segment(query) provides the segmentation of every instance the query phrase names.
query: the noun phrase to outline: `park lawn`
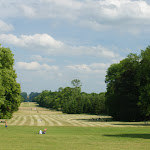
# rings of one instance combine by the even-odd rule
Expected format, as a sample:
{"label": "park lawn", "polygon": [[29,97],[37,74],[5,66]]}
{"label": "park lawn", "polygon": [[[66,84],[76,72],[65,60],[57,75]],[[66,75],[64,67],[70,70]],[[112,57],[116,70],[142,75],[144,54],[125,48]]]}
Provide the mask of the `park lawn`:
{"label": "park lawn", "polygon": [[21,107],[37,107],[39,105],[35,102],[22,102],[20,106]]}
{"label": "park lawn", "polygon": [[143,150],[149,150],[150,148],[150,128],[148,127],[54,127],[47,127],[48,129],[47,133],[45,135],[41,135],[37,134],[40,129],[43,129],[43,127],[33,126],[10,126],[6,129],[4,126],[0,126],[0,149],[3,150]]}

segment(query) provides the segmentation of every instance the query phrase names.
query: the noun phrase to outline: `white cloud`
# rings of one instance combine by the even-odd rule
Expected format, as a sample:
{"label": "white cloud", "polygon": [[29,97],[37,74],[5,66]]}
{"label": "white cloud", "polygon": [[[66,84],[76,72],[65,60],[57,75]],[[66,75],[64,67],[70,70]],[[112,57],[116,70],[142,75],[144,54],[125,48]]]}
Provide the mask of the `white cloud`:
{"label": "white cloud", "polygon": [[111,64],[99,63],[93,63],[89,65],[91,68],[96,69],[107,69],[110,65]]}
{"label": "white cloud", "polygon": [[77,0],[32,0],[28,1],[18,0],[2,0],[1,4],[0,5],[0,11],[1,17],[10,17],[23,16],[31,18],[51,18],[72,20],[81,25],[94,28],[97,29],[103,29],[105,25],[110,27],[110,23],[113,24],[113,27],[119,27],[120,23],[122,25],[127,24],[131,24],[135,25],[135,20],[137,25],[138,24],[142,25],[144,20],[145,24],[146,23],[150,24],[150,5],[144,0],[89,0],[85,0],[81,1]]}
{"label": "white cloud", "polygon": [[114,29],[118,32],[129,32],[132,34],[137,34],[144,30],[149,30],[149,26],[145,27],[146,25],[150,25],[150,4],[143,0],[87,0],[82,0],[84,1],[76,0],[32,0],[28,1],[18,0],[2,0],[0,6],[0,10],[1,18],[12,17],[26,17],[40,19],[44,18],[48,18],[59,19],[67,21],[72,22],[76,25],[85,27],[90,28],[96,30],[108,30]]}
{"label": "white cloud", "polygon": [[88,1],[85,1],[83,6],[81,10],[80,17],[79,15],[80,24],[85,26],[97,30],[103,30],[114,29],[118,31],[124,31],[124,29],[126,33],[126,29],[130,29],[130,30],[127,31],[132,31],[131,29],[133,29],[136,27],[139,33],[139,30],[143,30],[142,28],[145,23],[148,24],[150,24],[150,5],[143,0],[139,1],[125,0],[104,0],[100,1],[100,0],[95,1],[91,0],[86,0]]}
{"label": "white cloud", "polygon": [[35,9],[29,6],[25,5],[21,5],[20,8],[24,15],[25,16],[31,18],[35,17],[36,15]]}
{"label": "white cloud", "polygon": [[40,55],[32,55],[31,58],[32,60],[40,62],[54,62],[56,60],[48,58],[44,57],[43,57]]}
{"label": "white cloud", "polygon": [[41,3],[54,4],[57,6],[59,6],[71,8],[75,9],[76,8],[80,8],[82,3],[76,0],[60,0],[62,1],[58,0],[40,0]]}
{"label": "white cloud", "polygon": [[91,28],[91,29],[99,31],[99,30],[103,31],[101,30],[107,30],[111,28],[111,25],[109,24],[102,24],[98,22],[95,20],[80,20],[79,23],[80,26],[85,27]]}
{"label": "white cloud", "polygon": [[0,21],[0,32],[6,32],[11,31],[15,28],[10,24],[8,24],[1,20]]}
{"label": "white cloud", "polygon": [[108,67],[110,66],[110,64],[100,63],[93,63],[89,65],[85,64],[75,65],[69,65],[65,67],[75,71],[85,74],[90,73],[88,74],[93,74],[97,73],[103,75],[104,76]]}
{"label": "white cloud", "polygon": [[5,43],[13,44],[13,45],[25,47],[36,47],[40,46],[41,49],[41,47],[45,47],[58,48],[60,47],[64,44],[61,42],[56,40],[50,36],[46,34],[42,34],[26,35],[22,35],[19,37],[16,36],[11,34],[1,34],[0,36],[0,40]]}
{"label": "white cloud", "polygon": [[[30,63],[24,62],[17,62],[15,65],[16,70],[19,77],[19,81],[23,87],[23,89],[25,85],[30,85],[30,91],[37,91],[41,92],[43,90],[56,90],[60,87],[64,87],[71,86],[71,81],[76,78],[81,80],[82,84],[83,84],[82,89],[82,91],[91,92],[100,92],[104,91],[105,87],[105,83],[104,80],[107,68],[109,67],[109,64],[100,63],[84,64],[75,65],[57,66],[53,66],[45,64],[40,64],[37,62],[28,62]],[[27,90],[29,89],[25,89],[25,91]]]}
{"label": "white cloud", "polygon": [[67,45],[64,43],[60,41],[54,39],[54,38],[47,34],[43,34],[27,35],[22,35],[19,37],[16,36],[11,34],[1,34],[0,36],[0,40],[2,43],[11,44],[16,46],[20,46],[30,51],[37,51],[45,53],[51,55],[68,55],[66,56],[72,55],[81,56],[79,55],[84,55],[100,57],[109,58],[116,58],[120,57],[119,55],[108,49],[99,45],[97,46],[73,46]]}
{"label": "white cloud", "polygon": [[17,62],[15,66],[16,68],[16,69],[20,70],[33,71],[41,71],[46,70],[44,71],[53,70],[58,70],[58,67],[56,66],[51,66],[46,64],[42,64],[42,65],[37,62],[28,62],[30,63],[24,62]]}

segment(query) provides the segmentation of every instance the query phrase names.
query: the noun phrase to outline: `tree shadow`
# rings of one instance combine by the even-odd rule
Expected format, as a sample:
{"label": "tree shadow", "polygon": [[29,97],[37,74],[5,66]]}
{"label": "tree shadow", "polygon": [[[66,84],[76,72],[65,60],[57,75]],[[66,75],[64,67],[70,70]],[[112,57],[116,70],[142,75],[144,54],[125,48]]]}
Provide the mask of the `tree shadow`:
{"label": "tree shadow", "polygon": [[135,123],[131,124],[133,123],[130,124],[122,123],[118,124],[113,124],[111,125],[116,125],[120,126],[118,125],[129,126],[150,126],[149,124],[141,123],[133,124]]}
{"label": "tree shadow", "polygon": [[87,122],[112,122],[112,119],[110,118],[92,118],[88,119],[73,119],[76,120],[81,120]]}
{"label": "tree shadow", "polygon": [[104,135],[102,136],[113,137],[117,137],[130,138],[139,138],[146,139],[150,139],[150,134],[120,134],[116,135]]}

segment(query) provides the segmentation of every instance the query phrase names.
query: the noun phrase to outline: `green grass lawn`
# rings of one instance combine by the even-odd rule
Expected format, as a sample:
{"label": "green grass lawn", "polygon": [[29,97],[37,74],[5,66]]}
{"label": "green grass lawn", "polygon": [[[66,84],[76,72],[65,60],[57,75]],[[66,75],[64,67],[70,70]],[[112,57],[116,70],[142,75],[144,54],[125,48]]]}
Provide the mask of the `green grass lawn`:
{"label": "green grass lawn", "polygon": [[[26,103],[22,103],[20,107],[18,112],[15,112],[13,118],[8,121],[8,128],[5,128],[4,123],[0,123],[0,150],[150,150],[150,125],[144,124],[144,122],[114,122],[110,121],[106,122],[92,121],[91,117],[92,118],[97,118],[100,116],[92,115],[88,115],[84,114],[78,115],[64,114],[60,112],[39,107],[36,103]],[[45,135],[41,135],[37,134],[41,128],[42,131],[45,127],[49,129]],[[42,123],[38,121],[42,119]],[[84,124],[84,127],[80,127]],[[37,114],[37,110],[39,111]]]}
{"label": "green grass lawn", "polygon": [[6,130],[4,126],[0,126],[0,149],[3,150],[149,150],[150,148],[150,128],[148,127],[144,127],[140,128],[136,127],[84,127],[47,127],[48,129],[47,133],[45,135],[41,135],[37,134],[40,129],[43,129],[43,127],[37,127],[31,126],[33,127],[23,126],[10,126]]}
{"label": "green grass lawn", "polygon": [[33,102],[22,102],[20,107],[37,107],[39,105],[37,103]]}

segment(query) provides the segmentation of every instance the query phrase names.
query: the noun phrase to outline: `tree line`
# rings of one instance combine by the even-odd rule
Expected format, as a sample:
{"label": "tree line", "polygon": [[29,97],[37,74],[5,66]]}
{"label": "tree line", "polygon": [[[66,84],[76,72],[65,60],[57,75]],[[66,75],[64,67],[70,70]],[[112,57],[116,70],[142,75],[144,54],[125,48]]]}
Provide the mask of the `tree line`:
{"label": "tree line", "polygon": [[20,97],[21,95],[21,102],[32,102],[34,98],[35,97],[39,95],[41,93],[35,92],[31,92],[29,95],[25,92],[21,92]]}
{"label": "tree line", "polygon": [[93,93],[89,94],[84,92],[81,92],[81,84],[80,80],[76,79],[73,80],[71,82],[73,86],[74,87],[71,87],[59,88],[58,91],[53,92],[48,90],[42,91],[42,93],[35,97],[34,97],[33,101],[37,102],[39,105],[39,106],[57,110],[59,111],[60,109],[63,113],[74,114],[88,113],[93,114],[101,114],[106,113],[105,102],[105,93],[101,93],[97,94],[98,93]]}
{"label": "tree line", "polygon": [[146,49],[141,51],[140,55],[134,54],[132,53],[127,56],[128,57],[119,62],[121,63],[113,64],[108,68],[107,73],[105,80],[106,84],[107,84],[106,101],[106,106],[108,114],[112,116],[114,120],[131,121],[135,121],[148,120],[150,116],[150,47],[149,45]]}

